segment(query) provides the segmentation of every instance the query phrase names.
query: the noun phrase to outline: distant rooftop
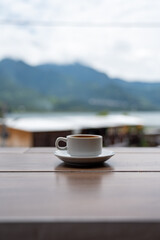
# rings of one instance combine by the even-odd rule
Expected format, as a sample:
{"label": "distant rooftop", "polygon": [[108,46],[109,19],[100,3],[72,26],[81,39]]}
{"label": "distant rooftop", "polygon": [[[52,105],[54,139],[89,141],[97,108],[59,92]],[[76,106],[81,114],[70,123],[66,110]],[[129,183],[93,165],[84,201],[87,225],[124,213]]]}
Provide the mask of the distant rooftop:
{"label": "distant rooftop", "polygon": [[107,116],[63,116],[47,118],[43,117],[42,118],[38,117],[30,117],[10,118],[6,118],[6,122],[5,123],[7,127],[30,132],[38,132],[61,131],[70,130],[75,131],[83,129],[98,128],[116,127],[121,126],[132,126],[143,125],[143,122],[141,118],[131,116],[121,115],[109,115]]}

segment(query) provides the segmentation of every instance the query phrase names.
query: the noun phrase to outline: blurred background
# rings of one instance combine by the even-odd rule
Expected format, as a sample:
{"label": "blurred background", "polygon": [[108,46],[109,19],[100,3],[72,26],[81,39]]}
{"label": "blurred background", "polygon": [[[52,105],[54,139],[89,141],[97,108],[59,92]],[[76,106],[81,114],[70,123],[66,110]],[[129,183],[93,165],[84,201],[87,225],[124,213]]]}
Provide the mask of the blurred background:
{"label": "blurred background", "polygon": [[94,0],[90,1],[82,0],[70,0],[66,1],[62,0],[31,0],[0,0],[0,146],[16,147],[21,146],[27,147],[36,146],[54,146],[55,139],[59,136],[64,136],[74,133],[88,133],[101,134],[104,139],[104,146],[160,146],[160,69],[159,65],[160,59],[160,17],[159,13],[160,5],[159,0],[137,0],[133,1],[121,0]]}

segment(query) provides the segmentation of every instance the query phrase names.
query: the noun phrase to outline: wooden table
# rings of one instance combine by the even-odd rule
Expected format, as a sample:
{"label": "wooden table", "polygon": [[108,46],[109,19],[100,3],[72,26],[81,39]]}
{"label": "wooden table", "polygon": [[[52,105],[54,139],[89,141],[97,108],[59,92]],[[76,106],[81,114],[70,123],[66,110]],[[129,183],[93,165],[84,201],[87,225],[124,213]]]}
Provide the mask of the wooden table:
{"label": "wooden table", "polygon": [[125,240],[140,239],[151,239],[153,240],[160,239],[160,148],[120,148],[112,149],[117,154],[104,164],[98,167],[86,168],[77,168],[68,166],[53,155],[54,148],[0,148],[0,240],[7,239],[37,240],[42,239],[48,240],[53,239],[84,240],[121,239]]}

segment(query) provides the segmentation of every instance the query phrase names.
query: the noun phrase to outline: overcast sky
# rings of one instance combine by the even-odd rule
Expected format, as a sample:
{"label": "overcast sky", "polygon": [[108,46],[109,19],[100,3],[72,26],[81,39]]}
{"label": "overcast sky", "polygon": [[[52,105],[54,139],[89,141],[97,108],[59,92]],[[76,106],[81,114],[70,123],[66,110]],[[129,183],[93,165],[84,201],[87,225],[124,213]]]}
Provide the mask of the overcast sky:
{"label": "overcast sky", "polygon": [[[71,0],[0,0],[0,59],[10,57],[23,60],[31,64],[36,64],[48,62],[59,63],[66,63],[81,62],[104,72],[113,77],[120,77],[126,80],[160,81],[160,0]],[[8,21],[14,22],[17,21],[27,21],[32,25],[14,25],[5,23]],[[50,23],[53,26],[38,26],[37,21],[46,24]],[[108,27],[102,25],[109,22],[112,26]],[[133,27],[124,24],[134,23]],[[122,25],[117,25],[122,22]]]}

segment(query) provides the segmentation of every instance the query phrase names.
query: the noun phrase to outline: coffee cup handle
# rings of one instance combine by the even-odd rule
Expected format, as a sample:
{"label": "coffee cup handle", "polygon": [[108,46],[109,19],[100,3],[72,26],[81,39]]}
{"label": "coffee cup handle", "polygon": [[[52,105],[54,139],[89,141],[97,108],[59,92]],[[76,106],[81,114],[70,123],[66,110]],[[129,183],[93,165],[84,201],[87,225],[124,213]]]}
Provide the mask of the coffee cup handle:
{"label": "coffee cup handle", "polygon": [[59,142],[61,141],[67,143],[67,138],[62,137],[58,137],[56,140],[55,145],[57,149],[62,150],[66,150],[67,149],[67,145],[63,147],[59,146]]}

